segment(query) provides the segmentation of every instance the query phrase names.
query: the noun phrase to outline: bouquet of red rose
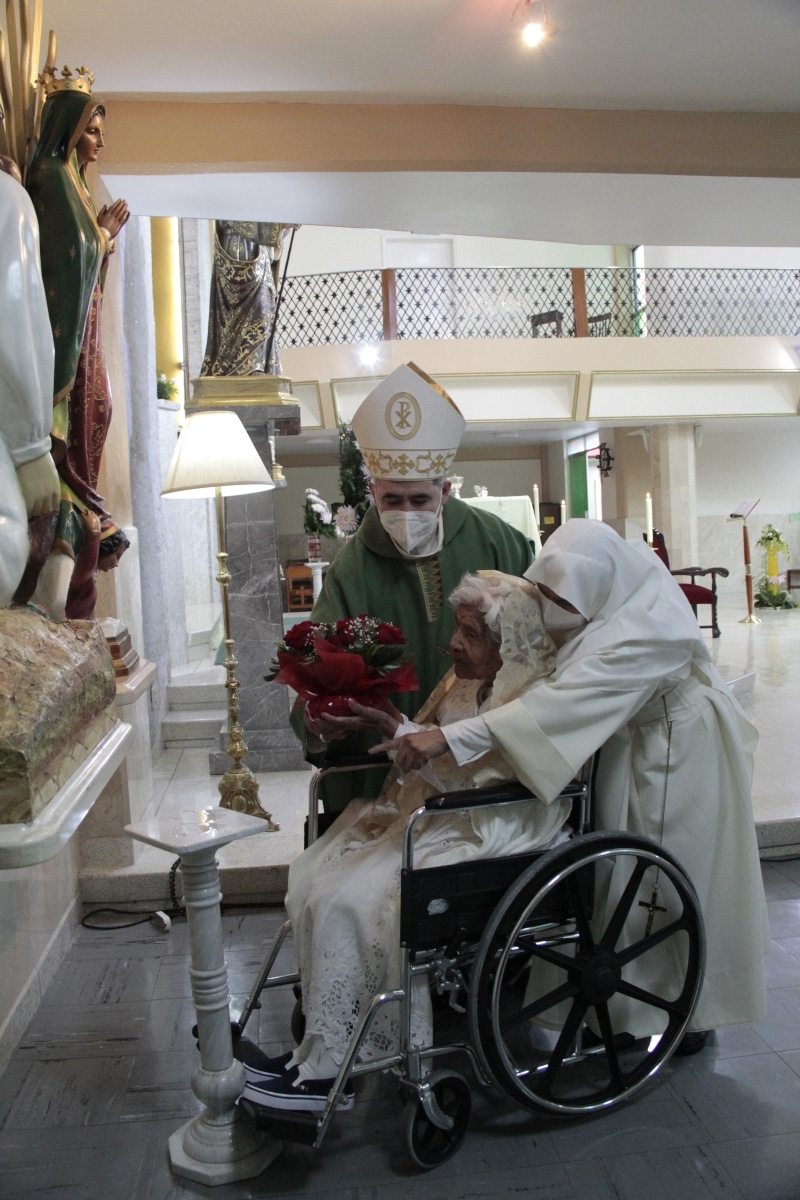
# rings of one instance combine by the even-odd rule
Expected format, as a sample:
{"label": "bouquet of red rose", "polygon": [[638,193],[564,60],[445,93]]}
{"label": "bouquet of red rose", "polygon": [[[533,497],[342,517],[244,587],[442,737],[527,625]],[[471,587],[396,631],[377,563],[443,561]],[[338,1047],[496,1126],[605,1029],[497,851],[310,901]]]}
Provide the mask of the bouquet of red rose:
{"label": "bouquet of red rose", "polygon": [[367,706],[380,707],[391,692],[412,691],[419,687],[413,663],[403,660],[405,638],[398,627],[371,617],[360,615],[330,623],[301,622],[293,626],[278,645],[271,672],[265,679],[291,686],[308,704],[309,715],[315,719],[322,713],[335,716],[351,716],[349,701],[353,699]]}

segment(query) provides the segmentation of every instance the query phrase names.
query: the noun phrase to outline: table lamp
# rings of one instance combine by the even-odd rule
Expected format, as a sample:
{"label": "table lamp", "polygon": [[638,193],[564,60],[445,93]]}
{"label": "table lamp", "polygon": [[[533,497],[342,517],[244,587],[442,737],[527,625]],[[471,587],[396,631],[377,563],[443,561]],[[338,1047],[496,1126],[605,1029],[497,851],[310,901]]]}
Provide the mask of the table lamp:
{"label": "table lamp", "polygon": [[234,641],[231,635],[228,590],[231,577],[228,570],[225,531],[225,497],[271,490],[275,485],[239,417],[233,412],[211,411],[193,414],[187,418],[177,443],[162,489],[162,496],[171,499],[191,499],[214,498],[216,507],[219,570],[216,576],[221,588],[227,678],[229,753],[233,763],[220,781],[221,806],[266,819],[272,831],[279,828],[260,804],[258,798],[258,781],[242,761],[247,752],[239,719],[235,668],[238,664],[233,654]]}

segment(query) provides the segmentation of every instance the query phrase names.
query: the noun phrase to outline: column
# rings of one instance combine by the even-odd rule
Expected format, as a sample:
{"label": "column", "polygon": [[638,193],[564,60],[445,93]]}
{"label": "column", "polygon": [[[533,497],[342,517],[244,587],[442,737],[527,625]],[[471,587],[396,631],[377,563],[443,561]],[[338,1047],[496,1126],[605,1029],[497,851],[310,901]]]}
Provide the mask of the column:
{"label": "column", "polygon": [[663,532],[671,564],[675,568],[702,565],[700,559],[704,557],[698,545],[696,487],[696,466],[694,428],[693,424],[663,424],[650,429],[650,450],[655,526]]}

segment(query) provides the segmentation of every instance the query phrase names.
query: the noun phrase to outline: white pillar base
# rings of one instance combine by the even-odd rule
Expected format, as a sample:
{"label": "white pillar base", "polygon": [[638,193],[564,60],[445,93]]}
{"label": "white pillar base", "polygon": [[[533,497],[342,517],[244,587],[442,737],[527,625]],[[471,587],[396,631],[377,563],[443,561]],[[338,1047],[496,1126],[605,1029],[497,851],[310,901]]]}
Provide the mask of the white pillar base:
{"label": "white pillar base", "polygon": [[[210,1186],[215,1186],[244,1179],[253,1178],[261,1174],[278,1155],[283,1145],[265,1134],[263,1144],[257,1149],[244,1157],[235,1157],[238,1151],[236,1135],[232,1135],[230,1149],[231,1159],[223,1162],[202,1162],[188,1154],[184,1146],[184,1139],[196,1140],[197,1123],[203,1121],[204,1113],[182,1126],[169,1137],[168,1146],[171,1168],[174,1174]],[[252,1128],[248,1120],[245,1136],[252,1137]]]}

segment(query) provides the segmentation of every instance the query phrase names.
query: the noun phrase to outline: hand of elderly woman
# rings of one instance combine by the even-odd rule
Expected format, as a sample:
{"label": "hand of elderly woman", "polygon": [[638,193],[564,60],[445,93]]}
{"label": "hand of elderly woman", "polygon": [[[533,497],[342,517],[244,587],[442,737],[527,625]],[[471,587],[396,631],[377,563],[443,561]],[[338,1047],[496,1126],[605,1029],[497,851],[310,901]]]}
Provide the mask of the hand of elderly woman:
{"label": "hand of elderly woman", "polygon": [[353,715],[349,717],[336,717],[323,713],[316,719],[310,718],[306,709],[305,724],[309,730],[324,741],[340,740],[352,732],[376,731],[388,738],[392,737],[403,719],[401,712],[387,699],[385,709],[378,709],[360,704],[354,700],[350,700],[350,708]]}
{"label": "hand of elderly woman", "polygon": [[370,750],[369,754],[388,753],[402,772],[421,768],[427,762],[444,754],[449,747],[442,731],[436,728],[418,733],[409,734],[403,737],[383,741]]}

